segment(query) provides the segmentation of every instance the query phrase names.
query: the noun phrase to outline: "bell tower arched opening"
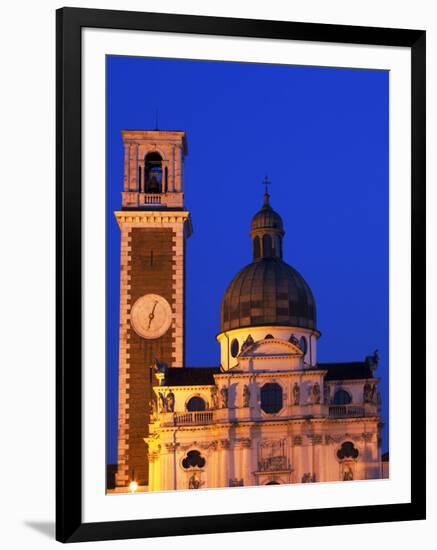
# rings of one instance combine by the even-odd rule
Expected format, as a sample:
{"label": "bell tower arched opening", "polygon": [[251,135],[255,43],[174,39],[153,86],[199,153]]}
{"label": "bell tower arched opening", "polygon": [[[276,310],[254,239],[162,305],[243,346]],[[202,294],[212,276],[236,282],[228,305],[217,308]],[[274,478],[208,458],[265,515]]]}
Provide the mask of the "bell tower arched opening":
{"label": "bell tower arched opening", "polygon": [[163,193],[163,175],[162,158],[160,154],[156,152],[151,152],[146,155],[144,161],[144,193]]}

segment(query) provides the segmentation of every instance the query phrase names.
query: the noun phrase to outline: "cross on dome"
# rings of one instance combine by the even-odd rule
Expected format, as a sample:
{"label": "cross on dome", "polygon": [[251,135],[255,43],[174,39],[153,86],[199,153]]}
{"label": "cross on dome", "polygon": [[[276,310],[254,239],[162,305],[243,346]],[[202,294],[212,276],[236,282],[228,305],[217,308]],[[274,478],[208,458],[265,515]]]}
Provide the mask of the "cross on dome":
{"label": "cross on dome", "polygon": [[267,175],[266,175],[263,180],[262,183],[265,187],[264,200],[264,206],[268,206],[269,204],[269,198],[270,196],[268,192],[268,186],[271,185],[271,182]]}

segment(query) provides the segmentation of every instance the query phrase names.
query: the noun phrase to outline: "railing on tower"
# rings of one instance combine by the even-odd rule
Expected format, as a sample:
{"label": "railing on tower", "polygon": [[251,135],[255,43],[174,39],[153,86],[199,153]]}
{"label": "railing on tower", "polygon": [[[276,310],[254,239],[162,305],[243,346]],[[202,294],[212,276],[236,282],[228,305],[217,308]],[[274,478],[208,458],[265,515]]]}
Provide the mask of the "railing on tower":
{"label": "railing on tower", "polygon": [[161,204],[161,195],[159,194],[143,194],[144,204],[148,205],[157,204]]}

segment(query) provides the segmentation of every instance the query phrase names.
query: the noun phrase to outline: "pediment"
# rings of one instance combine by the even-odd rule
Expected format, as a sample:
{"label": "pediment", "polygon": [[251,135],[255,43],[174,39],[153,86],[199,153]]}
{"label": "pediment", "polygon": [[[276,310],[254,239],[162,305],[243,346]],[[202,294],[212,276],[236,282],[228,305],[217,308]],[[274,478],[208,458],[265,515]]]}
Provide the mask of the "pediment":
{"label": "pediment", "polygon": [[285,340],[277,339],[264,339],[254,343],[245,349],[240,355],[240,357],[255,357],[260,356],[264,357],[269,356],[273,357],[276,356],[298,356],[302,357],[304,354],[298,345]]}

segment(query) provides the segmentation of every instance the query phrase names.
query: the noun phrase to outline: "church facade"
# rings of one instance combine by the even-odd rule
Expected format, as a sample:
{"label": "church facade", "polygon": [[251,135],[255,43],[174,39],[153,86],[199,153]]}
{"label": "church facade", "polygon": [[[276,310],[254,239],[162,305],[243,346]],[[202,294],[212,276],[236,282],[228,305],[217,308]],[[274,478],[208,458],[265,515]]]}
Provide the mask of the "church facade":
{"label": "church facade", "polygon": [[121,264],[118,458],[117,491],[127,491],[131,486],[146,491],[179,490],[277,484],[374,479],[382,477],[380,434],[381,430],[379,380],[374,374],[379,360],[376,352],[360,361],[348,363],[320,363],[317,359],[317,342],[320,336],[316,320],[316,303],[311,290],[301,275],[283,259],[282,245],[286,230],[282,218],[272,207],[267,189],[262,206],[252,219],[250,230],[253,261],[241,269],[230,283],[222,299],[218,339],[221,361],[217,367],[187,368],[184,359],[185,241],[191,233],[190,215],[183,203],[183,158],[187,151],[184,132],[144,131],[127,131],[122,133],[125,146],[125,177],[121,211],[115,213],[122,232]]}

